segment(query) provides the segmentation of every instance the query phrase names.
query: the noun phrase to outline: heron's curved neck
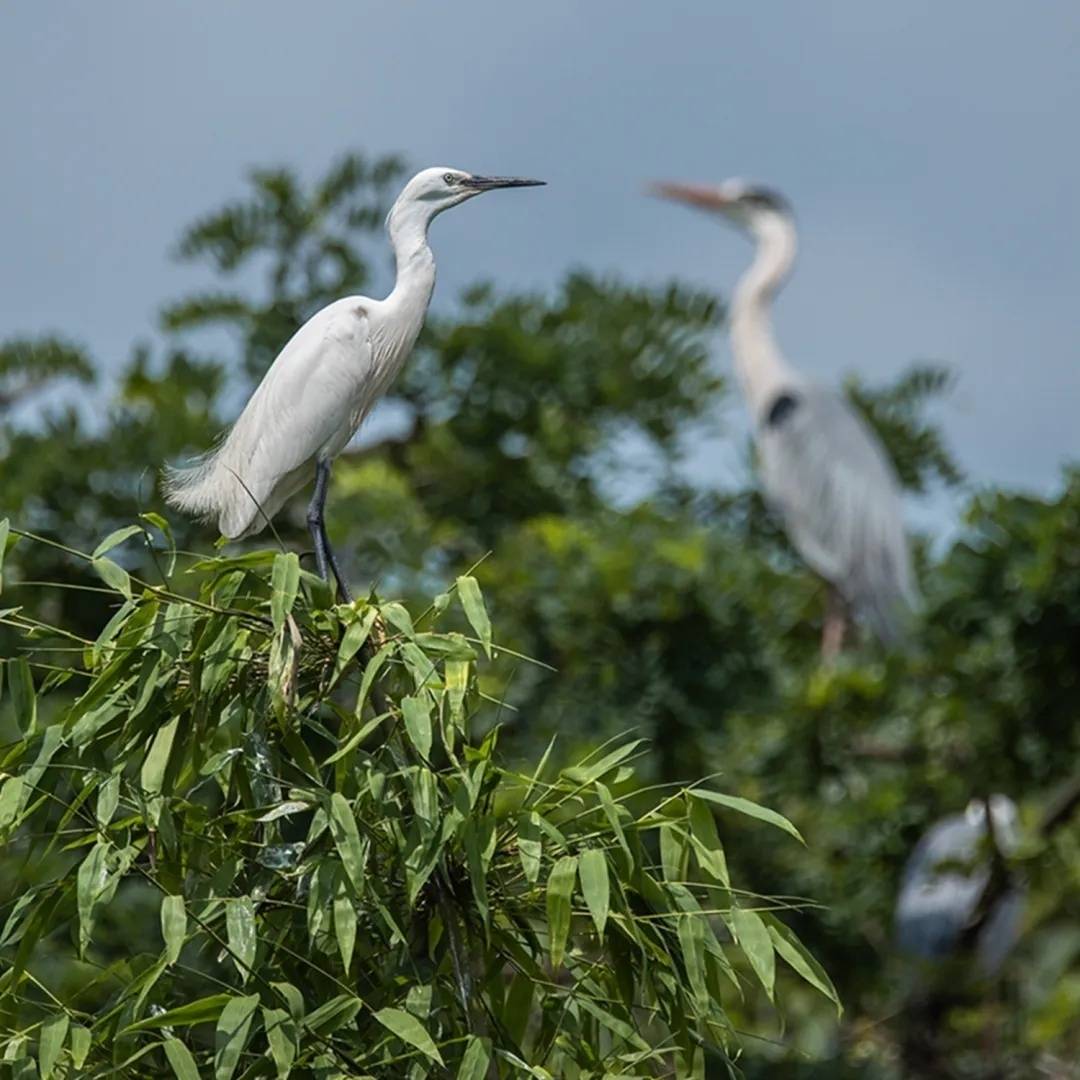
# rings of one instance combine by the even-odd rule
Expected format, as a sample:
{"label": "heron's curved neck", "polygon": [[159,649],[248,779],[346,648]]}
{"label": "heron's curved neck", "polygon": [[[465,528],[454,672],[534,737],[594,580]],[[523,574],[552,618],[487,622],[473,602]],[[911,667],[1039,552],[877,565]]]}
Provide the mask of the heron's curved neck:
{"label": "heron's curved neck", "polygon": [[414,203],[403,208],[395,205],[388,216],[387,228],[396,261],[396,278],[394,287],[386,301],[403,305],[411,311],[415,308],[421,319],[426,312],[434,288],[436,273],[434,256],[428,243],[427,233],[431,217]]}
{"label": "heron's curved neck", "polygon": [[774,339],[771,321],[771,305],[773,298],[788,276],[795,257],[797,243],[794,226],[787,218],[771,215],[755,227],[757,250],[752,265],[739,281],[734,292],[730,314],[730,335],[736,371],[756,421],[778,392],[798,378],[784,359]]}

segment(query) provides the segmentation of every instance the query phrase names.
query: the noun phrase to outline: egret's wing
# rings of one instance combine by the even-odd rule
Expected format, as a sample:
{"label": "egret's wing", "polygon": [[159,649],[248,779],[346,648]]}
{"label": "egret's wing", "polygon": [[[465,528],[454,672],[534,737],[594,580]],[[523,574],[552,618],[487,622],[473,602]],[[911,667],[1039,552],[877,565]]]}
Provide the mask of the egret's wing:
{"label": "egret's wing", "polygon": [[357,298],[347,298],[322,309],[298,330],[274,361],[221,445],[192,469],[171,472],[166,485],[171,503],[186,510],[216,519],[223,534],[231,538],[259,531],[292,493],[312,475],[313,462],[320,456],[332,456],[341,450],[361,418],[375,374],[367,309]]}
{"label": "egret's wing", "polygon": [[912,601],[911,572],[897,479],[876,437],[842,398],[811,385],[801,385],[778,394],[763,416],[757,435],[766,498],[781,515],[793,545],[811,567],[835,586],[886,641],[895,638],[900,607]]}
{"label": "egret's wing", "polygon": [[946,955],[955,945],[972,918],[989,880],[989,871],[984,861],[978,861],[979,845],[984,835],[983,831],[967,822],[963,815],[954,815],[936,824],[917,845],[905,869],[895,915],[897,943],[903,951],[929,958]]}

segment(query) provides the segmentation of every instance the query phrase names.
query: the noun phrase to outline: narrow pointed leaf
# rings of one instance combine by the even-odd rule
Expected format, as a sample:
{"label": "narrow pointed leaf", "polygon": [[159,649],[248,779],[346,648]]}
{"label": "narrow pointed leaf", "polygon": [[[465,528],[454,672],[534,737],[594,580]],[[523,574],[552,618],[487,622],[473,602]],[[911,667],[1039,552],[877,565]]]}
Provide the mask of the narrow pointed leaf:
{"label": "narrow pointed leaf", "polygon": [[145,535],[142,527],[137,525],[129,525],[116,530],[108,535],[93,551],[91,558],[95,560],[134,535]]}
{"label": "narrow pointed leaf", "polygon": [[263,1024],[272,1058],[275,1065],[278,1080],[286,1080],[290,1073],[296,1056],[297,1044],[297,1034],[296,1023],[285,1009],[269,1008],[264,1006],[262,1010]]}
{"label": "narrow pointed leaf", "polygon": [[701,798],[770,824],[790,834],[802,843],[806,843],[796,827],[783,815],[744,798],[732,796],[702,788],[694,788],[692,794],[697,798]]}
{"label": "narrow pointed leaf", "polygon": [[539,877],[542,853],[542,843],[538,815],[534,812],[525,812],[519,815],[518,828],[518,844],[519,856],[526,879],[531,883],[535,883]]}
{"label": "narrow pointed leaf", "polygon": [[68,1033],[70,1022],[67,1013],[57,1012],[43,1022],[40,1031],[38,1057],[41,1080],[48,1080],[53,1074],[54,1068],[63,1050]]}
{"label": "narrow pointed leaf", "polygon": [[226,918],[227,939],[234,963],[240,975],[242,981],[246,981],[251,972],[255,957],[257,944],[254,905],[250,896],[227,900]]}
{"label": "narrow pointed leaf", "polygon": [[549,875],[546,896],[551,964],[557,969],[562,963],[571,923],[571,899],[577,874],[578,856],[566,855],[557,860]]}
{"label": "narrow pointed leaf", "polygon": [[271,577],[271,615],[275,631],[280,631],[284,626],[286,618],[291,612],[298,593],[300,577],[299,557],[293,552],[282,552],[275,556]]}
{"label": "narrow pointed leaf", "polygon": [[351,806],[340,792],[334,792],[330,800],[329,818],[331,833],[343,864],[345,871],[357,892],[363,892],[363,854],[355,817]]}
{"label": "narrow pointed leaf", "polygon": [[8,684],[8,691],[11,697],[15,721],[22,735],[32,734],[36,726],[37,708],[36,694],[29,664],[24,657],[18,657],[7,661],[5,665]]}
{"label": "narrow pointed leaf", "polygon": [[417,751],[425,760],[429,757],[432,743],[431,701],[426,692],[421,696],[406,696],[401,699],[401,707],[406,733]]}
{"label": "narrow pointed leaf", "polygon": [[609,911],[610,896],[607,860],[603,852],[592,847],[581,854],[578,869],[582,893],[599,936],[602,940]]}
{"label": "narrow pointed leaf", "polygon": [[731,921],[738,945],[746,956],[771,1000],[773,996],[775,977],[775,954],[772,939],[763,920],[756,912],[735,907],[731,913]]}
{"label": "narrow pointed leaf", "polygon": [[440,1065],[444,1064],[441,1054],[430,1035],[417,1017],[397,1008],[387,1007],[374,1013],[375,1019],[386,1028],[403,1041],[414,1047],[431,1060]]}
{"label": "narrow pointed leaf", "polygon": [[177,1080],[200,1080],[197,1064],[192,1054],[185,1044],[175,1037],[170,1037],[165,1040],[162,1045],[166,1058]]}
{"label": "narrow pointed leaf", "polygon": [[843,1009],[837,990],[826,972],[789,927],[771,914],[762,915],[777,953],[805,980],[833,1002],[836,1006],[838,1016],[842,1015]]}
{"label": "narrow pointed leaf", "polygon": [[478,583],[473,576],[459,576],[457,580],[457,589],[466,617],[480,640],[486,654],[490,660],[492,649],[492,630],[490,621]]}
{"label": "narrow pointed leaf", "polygon": [[98,557],[93,560],[92,566],[102,580],[109,586],[130,599],[132,594],[130,576],[122,567],[115,562],[105,557]]}
{"label": "narrow pointed leaf", "polygon": [[187,934],[187,917],[183,897],[179,895],[168,895],[163,898],[160,914],[161,926],[168,964],[175,964],[179,957]]}
{"label": "narrow pointed leaf", "polygon": [[259,1003],[258,995],[231,997],[222,1010],[216,1025],[214,1071],[215,1080],[231,1080],[246,1044],[253,1017]]}
{"label": "narrow pointed leaf", "polygon": [[483,1080],[487,1076],[491,1058],[490,1040],[473,1035],[470,1038],[456,1075],[456,1080]]}

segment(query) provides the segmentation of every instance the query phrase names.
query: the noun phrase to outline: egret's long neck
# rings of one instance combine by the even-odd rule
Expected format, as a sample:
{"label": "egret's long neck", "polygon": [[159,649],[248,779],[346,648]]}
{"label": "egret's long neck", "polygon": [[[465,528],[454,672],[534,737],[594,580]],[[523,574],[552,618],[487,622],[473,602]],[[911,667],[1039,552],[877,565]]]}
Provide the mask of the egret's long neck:
{"label": "egret's long neck", "polygon": [[737,284],[730,309],[730,336],[736,371],[755,420],[759,420],[777,393],[797,379],[796,373],[784,359],[774,339],[771,322],[771,301],[789,274],[796,252],[796,236],[794,225],[787,218],[771,214],[756,227],[757,249],[753,263]]}
{"label": "egret's long neck", "polygon": [[398,306],[406,323],[418,320],[422,324],[433,292],[436,275],[435,261],[427,239],[430,216],[414,203],[403,206],[395,205],[388,216],[387,227],[396,262],[396,279],[394,287],[386,301]]}

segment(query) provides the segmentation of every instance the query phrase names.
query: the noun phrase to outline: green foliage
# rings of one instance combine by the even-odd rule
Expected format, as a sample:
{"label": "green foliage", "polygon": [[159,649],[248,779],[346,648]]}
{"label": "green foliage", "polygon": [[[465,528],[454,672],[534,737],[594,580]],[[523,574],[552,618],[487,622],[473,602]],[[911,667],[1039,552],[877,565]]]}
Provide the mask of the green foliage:
{"label": "green foliage", "polygon": [[[707,491],[688,486],[679,467],[695,433],[733,408],[714,348],[723,305],[714,297],[679,285],[651,288],[577,273],[541,292],[512,295],[478,284],[454,306],[444,294],[420,346],[393,389],[377,441],[350,448],[335,466],[329,526],[352,581],[405,599],[404,605],[369,605],[345,626],[328,681],[365,697],[402,674],[391,654],[362,648],[380,607],[394,635],[404,635],[429,596],[480,653],[485,631],[450,599],[459,568],[472,565],[500,646],[482,655],[479,691],[501,700],[498,769],[537,760],[557,731],[547,779],[630,729],[650,739],[633,764],[642,783],[720,774],[714,789],[776,808],[808,838],[806,847],[764,823],[742,822],[696,796],[685,809],[693,865],[708,882],[751,881],[765,893],[814,897],[823,910],[764,922],[775,951],[799,971],[781,927],[793,926],[835,979],[847,1008],[839,1025],[831,1003],[780,964],[783,1028],[751,961],[732,952],[745,996],[723,1002],[732,1026],[770,1036],[747,1041],[739,1064],[746,1075],[896,1080],[911,1036],[930,1023],[910,1004],[927,973],[906,968],[892,950],[891,912],[903,863],[926,826],[976,795],[1002,789],[1021,803],[1026,837],[1020,861],[1033,895],[1022,940],[997,986],[972,985],[954,966],[944,980],[955,993],[936,1012],[933,1053],[920,1072],[973,1078],[1050,1072],[1080,1056],[1080,862],[1075,819],[1043,838],[1029,828],[1076,769],[1075,675],[1080,634],[1080,475],[1066,470],[1056,491],[1042,498],[989,488],[973,501],[951,544],[918,544],[923,607],[907,654],[888,656],[859,639],[838,667],[822,671],[818,651],[823,595],[768,514],[750,472],[718,475]],[[308,182],[285,170],[257,173],[241,196],[184,232],[179,254],[207,268],[206,287],[165,307],[166,349],[135,351],[92,424],[63,404],[75,384],[42,352],[17,351],[0,386],[41,385],[43,411],[0,410],[0,505],[18,527],[84,552],[144,511],[148,533],[100,555],[97,567],[54,546],[7,539],[3,604],[90,642],[129,616],[113,587],[130,577],[134,604],[142,603],[142,584],[171,576],[172,549],[207,550],[209,535],[179,520],[166,538],[153,480],[161,463],[207,449],[287,336],[336,290],[368,289],[386,250],[378,228],[394,185],[393,164],[349,158]],[[848,386],[914,492],[958,481],[937,405],[950,383],[942,370],[919,365],[886,387]],[[163,948],[160,906],[123,889],[98,914],[88,952]],[[80,676],[40,696],[24,692],[44,671],[3,664],[2,738],[21,739],[19,725],[48,723]],[[568,948],[602,923],[612,939],[617,889],[611,875],[606,920],[595,844],[577,854]],[[520,874],[535,886],[538,915],[547,920],[547,879],[557,860],[537,818],[515,818]],[[407,753],[443,753],[421,693],[408,686],[394,703]],[[248,1030],[284,1061],[296,1022],[291,1004],[261,1002]],[[610,834],[604,865],[624,856],[621,789],[600,779],[595,793]],[[278,562],[278,602],[270,609],[273,563],[258,569],[263,614],[287,628],[293,566]],[[480,719],[474,668],[443,663],[447,700]],[[274,521],[284,543],[308,569],[302,498]],[[678,864],[677,831],[652,829],[644,844],[659,867]],[[486,1073],[490,1032],[459,1046],[461,1076]],[[21,656],[22,633],[0,620],[0,656]],[[521,1017],[533,1015],[524,978],[507,991]],[[48,972],[61,986],[88,976],[58,961]],[[0,820],[23,800],[19,784],[0,792]],[[162,1031],[163,1051],[179,1072],[183,1046]],[[91,802],[102,815],[120,795],[119,781]],[[73,1020],[67,1045],[81,1047],[86,1029]],[[299,611],[309,610],[307,576],[299,574]],[[696,955],[691,922],[674,934]],[[358,927],[349,970],[360,964],[362,928]],[[333,894],[326,919],[332,929],[340,898]],[[241,973],[221,960],[234,991]],[[369,752],[374,728],[353,749]]]}
{"label": "green foliage", "polygon": [[[10,608],[2,617],[21,634],[22,656],[4,664],[17,730],[0,757],[0,833],[9,866],[20,863],[19,889],[1,894],[0,1057],[44,1076],[148,1075],[169,1067],[177,1077],[394,1076],[524,1076],[699,1075],[704,1053],[730,1057],[738,1043],[725,1005],[751,973],[772,999],[777,955],[837,1006],[839,998],[821,968],[765,901],[732,886],[711,806],[752,832],[769,825],[799,838],[790,822],[768,809],[707,787],[643,789],[633,779],[643,742],[618,738],[560,769],[549,752],[529,774],[502,763],[496,752],[501,730],[485,654],[499,651],[477,582],[466,574],[455,584],[460,610],[442,602],[415,619],[395,601],[327,606],[327,588],[286,552],[200,560],[191,567],[201,585],[192,598],[132,577],[106,556],[146,531],[135,525],[107,537],[87,559],[109,584],[117,612],[95,639],[78,640]],[[125,935],[122,914],[136,906],[156,912],[155,928]]]}

